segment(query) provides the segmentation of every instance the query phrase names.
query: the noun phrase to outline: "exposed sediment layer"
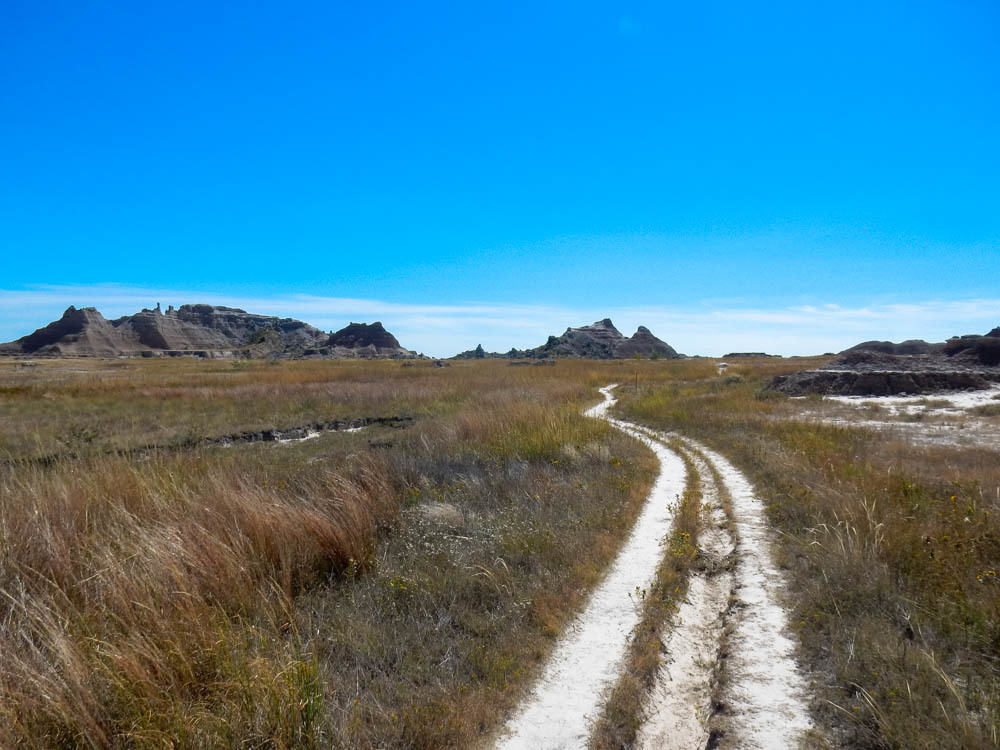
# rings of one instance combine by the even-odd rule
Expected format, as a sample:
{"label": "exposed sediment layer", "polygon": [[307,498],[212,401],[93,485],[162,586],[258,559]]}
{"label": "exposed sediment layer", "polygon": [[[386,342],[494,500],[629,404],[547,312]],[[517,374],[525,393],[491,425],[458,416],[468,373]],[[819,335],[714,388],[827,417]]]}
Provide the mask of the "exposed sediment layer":
{"label": "exposed sediment layer", "polygon": [[812,394],[833,395],[885,396],[900,394],[927,394],[948,391],[988,388],[992,383],[1000,381],[1000,372],[966,370],[944,371],[939,370],[919,371],[808,370],[788,375],[776,376],[766,389],[794,396],[803,396]]}
{"label": "exposed sediment layer", "polygon": [[919,395],[951,391],[983,389],[1000,380],[1000,338],[994,329],[984,336],[972,335],[954,337],[943,343],[930,343],[920,340],[909,340],[897,344],[889,341],[867,341],[845,350],[834,360],[821,369],[804,371],[774,377],[766,389],[794,396],[829,395],[887,396],[901,394]]}
{"label": "exposed sediment layer", "polygon": [[335,333],[329,334],[298,320],[253,314],[237,308],[194,304],[161,311],[159,307],[108,321],[93,307],[81,308],[69,307],[61,318],[16,341],[0,344],[0,355],[119,357],[191,356],[209,358],[269,357],[304,358],[408,358],[416,355],[405,348],[379,323],[352,323]]}
{"label": "exposed sediment layer", "polygon": [[[374,425],[381,425],[399,429],[409,426],[415,419],[411,416],[392,416],[388,417],[367,417],[321,422],[313,422],[299,426],[281,429],[268,429],[256,431],[246,431],[164,444],[150,444],[124,449],[108,449],[100,452],[96,455],[116,455],[135,456],[147,455],[162,451],[188,450],[200,447],[223,446],[265,442],[274,442],[278,443],[302,440],[327,432],[351,431]],[[4,462],[10,464],[24,463],[51,465],[61,461],[79,459],[79,455],[70,451],[23,459],[12,459]]]}

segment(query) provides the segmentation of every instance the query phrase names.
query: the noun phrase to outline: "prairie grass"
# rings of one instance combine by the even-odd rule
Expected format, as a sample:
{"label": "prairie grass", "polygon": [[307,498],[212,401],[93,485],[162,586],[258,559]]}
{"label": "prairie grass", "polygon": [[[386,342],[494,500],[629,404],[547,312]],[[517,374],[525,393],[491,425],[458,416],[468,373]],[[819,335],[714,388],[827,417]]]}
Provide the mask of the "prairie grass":
{"label": "prairie grass", "polygon": [[[560,362],[556,368],[508,368],[502,363],[465,363],[447,368],[402,368],[395,362],[248,363],[73,360],[17,369],[0,365],[4,439],[10,459],[0,470],[0,747],[470,747],[487,738],[518,698],[563,626],[575,613],[630,529],[651,482],[654,460],[640,444],[579,413],[618,372],[614,365]],[[159,451],[144,456],[107,454],[95,446],[178,445],[181,439],[324,419],[401,414],[417,417],[407,430],[373,427],[359,433],[331,433],[307,442]],[[17,459],[56,452],[78,456],[46,466]]]}
{"label": "prairie grass", "polygon": [[1000,404],[984,404],[979,406],[974,407],[969,411],[973,414],[986,417],[1000,417]]}
{"label": "prairie grass", "polygon": [[1000,586],[996,572],[1000,558],[1000,463],[994,450],[903,443],[879,432],[797,418],[812,403],[760,392],[770,375],[802,367],[799,363],[760,361],[741,364],[742,382],[716,378],[707,364],[691,363],[671,372],[647,369],[638,393],[622,392],[619,413],[658,428],[673,428],[705,442],[729,456],[754,480],[778,534],[778,553],[792,585],[788,603],[806,664],[812,668],[818,696],[812,709],[835,745],[864,748],[995,748],[1000,730]]}
{"label": "prairie grass", "polygon": [[[16,458],[71,452],[84,455],[151,445],[168,446],[234,432],[289,428],[312,422],[364,417],[451,413],[468,401],[467,388],[486,388],[496,402],[492,379],[467,363],[443,370],[425,364],[404,368],[398,362],[370,361],[315,362],[208,361],[190,360],[50,360],[28,369],[14,367],[11,361],[0,358],[0,455]],[[512,368],[510,373],[502,372],[507,396],[517,396],[518,383],[531,381],[535,368]]]}
{"label": "prairie grass", "polygon": [[[996,746],[1000,705],[1000,464],[994,451],[904,444],[877,432],[822,424],[799,416],[819,403],[760,392],[770,375],[817,365],[821,360],[743,360],[719,378],[711,361],[601,363],[560,361],[556,367],[511,368],[501,361],[454,363],[451,368],[401,367],[397,362],[51,361],[27,369],[0,362],[0,535],[0,747],[246,747],[427,748],[480,746],[492,736],[627,534],[654,475],[654,459],[640,444],[580,414],[602,384],[620,381],[618,413],[657,428],[676,429],[721,450],[753,478],[765,501],[790,583],[791,618],[818,691],[813,713],[836,745],[866,748],[974,748]],[[660,642],[656,624],[669,615],[690,560],[668,555],[632,650],[635,679],[615,693],[597,734],[597,747],[627,744]],[[195,438],[360,416],[415,416],[406,430],[378,427],[299,443],[155,451],[143,456],[106,453],[146,445],[179,446]],[[19,459],[55,454],[79,456],[47,467]],[[695,534],[697,518],[677,520],[679,533]]]}

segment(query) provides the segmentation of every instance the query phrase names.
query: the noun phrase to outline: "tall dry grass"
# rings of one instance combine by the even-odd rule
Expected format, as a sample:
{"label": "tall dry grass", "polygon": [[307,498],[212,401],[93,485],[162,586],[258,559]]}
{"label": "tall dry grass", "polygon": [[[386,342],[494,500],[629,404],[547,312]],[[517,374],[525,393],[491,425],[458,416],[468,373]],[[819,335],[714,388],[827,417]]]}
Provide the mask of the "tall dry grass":
{"label": "tall dry grass", "polygon": [[44,739],[43,743],[105,746],[123,738],[152,745],[170,737],[189,745],[225,726],[238,737],[270,737],[285,745],[308,744],[314,729],[311,708],[319,693],[314,660],[304,658],[291,611],[295,594],[372,554],[375,525],[392,514],[392,491],[378,457],[364,456],[349,474],[320,473],[310,476],[264,476],[233,461],[181,456],[136,465],[115,457],[48,471],[8,472],[0,480],[0,615],[4,624],[0,649],[0,746]]}
{"label": "tall dry grass", "polygon": [[[652,475],[651,459],[640,446],[579,413],[612,370],[586,363],[561,363],[557,368],[508,368],[502,363],[473,363],[441,369],[399,367],[398,363],[289,363],[273,367],[222,362],[80,363],[78,374],[64,363],[45,363],[34,383],[3,381],[4,391],[2,433],[12,458],[36,451],[84,455],[46,465],[15,460],[0,466],[0,747],[467,747],[482,740],[501,721],[630,528]],[[298,443],[156,451],[146,456],[109,455],[60,443],[67,423],[115,448],[251,428],[289,426],[275,421],[392,414],[404,410],[418,419],[405,431],[380,427]]]}

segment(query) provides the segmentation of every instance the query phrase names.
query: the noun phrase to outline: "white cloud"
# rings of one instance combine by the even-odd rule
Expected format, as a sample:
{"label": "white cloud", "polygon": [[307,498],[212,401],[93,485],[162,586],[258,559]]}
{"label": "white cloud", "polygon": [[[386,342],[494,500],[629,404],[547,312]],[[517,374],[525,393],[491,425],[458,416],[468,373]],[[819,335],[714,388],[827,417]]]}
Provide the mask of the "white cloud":
{"label": "white cloud", "polygon": [[382,321],[406,347],[443,357],[482,344],[487,350],[506,351],[512,347],[525,348],[543,343],[549,334],[560,334],[569,325],[581,325],[609,316],[626,336],[642,324],[680,351],[690,354],[720,355],[730,351],[764,351],[780,354],[810,354],[840,350],[866,339],[901,340],[914,337],[940,341],[952,335],[973,332],[982,333],[1000,324],[1000,299],[935,300],[847,307],[834,302],[771,308],[741,306],[738,301],[718,300],[692,307],[646,306],[575,308],[561,306],[490,303],[448,304],[418,304],[300,294],[250,295],[132,287],[106,284],[91,286],[40,286],[17,290],[0,290],[0,340],[15,339],[58,317],[68,305],[95,306],[110,318],[134,312],[143,307],[194,302],[240,307],[252,312],[299,318],[326,330],[338,329],[351,321]]}

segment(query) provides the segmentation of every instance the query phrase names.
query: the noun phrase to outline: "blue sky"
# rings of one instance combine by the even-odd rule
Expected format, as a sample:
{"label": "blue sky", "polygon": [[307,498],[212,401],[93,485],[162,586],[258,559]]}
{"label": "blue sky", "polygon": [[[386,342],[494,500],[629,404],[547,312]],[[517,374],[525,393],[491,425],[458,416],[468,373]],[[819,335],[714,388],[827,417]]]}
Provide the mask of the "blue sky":
{"label": "blue sky", "polygon": [[864,338],[940,338],[1000,325],[1000,7],[993,0],[952,2],[774,3],[224,3],[24,2],[7,0],[0,38],[0,341],[22,335],[58,315],[67,304],[96,305],[111,316],[156,303],[225,302],[337,328],[349,321],[382,319],[408,347],[444,355],[482,343],[491,349],[537,345],[551,332],[609,315],[628,333],[642,322],[683,352],[712,354],[746,347],[790,354],[840,349]]}

